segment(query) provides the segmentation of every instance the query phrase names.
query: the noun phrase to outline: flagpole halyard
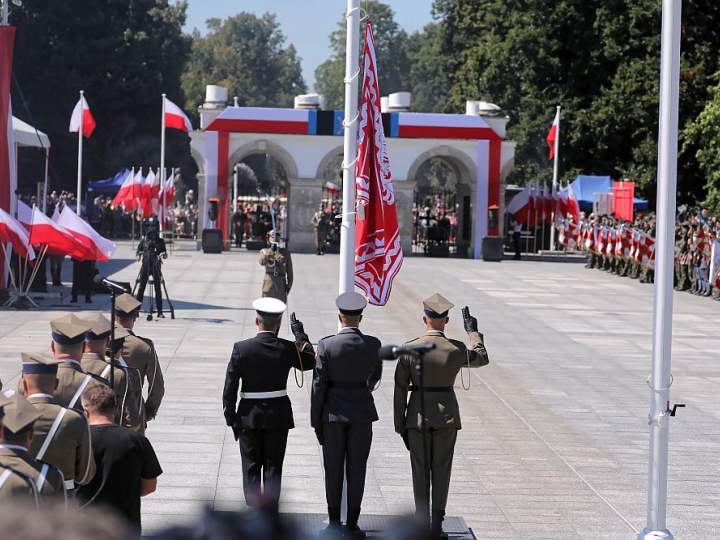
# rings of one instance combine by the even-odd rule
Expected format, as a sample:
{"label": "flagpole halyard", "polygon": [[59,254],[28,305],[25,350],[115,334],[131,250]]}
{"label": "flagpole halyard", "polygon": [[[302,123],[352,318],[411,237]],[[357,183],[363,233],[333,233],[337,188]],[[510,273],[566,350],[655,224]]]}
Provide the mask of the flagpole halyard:
{"label": "flagpole halyard", "polygon": [[79,141],[78,152],[78,168],[77,187],[76,202],[77,200],[76,214],[81,216],[81,209],[82,197],[81,193],[82,185],[82,167],[83,145],[84,115],[84,91],[80,89],[80,124],[78,132]]}
{"label": "flagpole halyard", "polygon": [[657,215],[654,300],[653,311],[652,368],[650,377],[651,403],[649,418],[650,432],[648,478],[647,517],[646,527],[638,536],[639,540],[673,539],[673,535],[667,530],[666,517],[669,442],[672,327],[673,302],[674,234],[676,206],[677,176],[678,126],[681,22],[682,0],[662,0],[661,62],[658,155],[657,200]]}
{"label": "flagpole halyard", "polygon": [[360,72],[359,62],[360,0],[347,0],[346,27],[346,53],[344,119],[343,123],[344,133],[343,172],[343,202],[340,234],[341,238],[340,249],[339,293],[354,291],[355,271],[355,255],[354,251],[355,241],[355,181],[353,168],[356,160],[357,152],[358,83],[357,78]]}

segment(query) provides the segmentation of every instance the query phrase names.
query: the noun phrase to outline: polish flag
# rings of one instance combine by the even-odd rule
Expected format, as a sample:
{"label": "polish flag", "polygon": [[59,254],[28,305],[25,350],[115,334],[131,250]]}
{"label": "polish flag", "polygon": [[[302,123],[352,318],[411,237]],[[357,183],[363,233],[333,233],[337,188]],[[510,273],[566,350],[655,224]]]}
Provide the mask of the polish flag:
{"label": "polish flag", "polygon": [[171,174],[165,181],[163,186],[160,188],[158,210],[158,218],[165,221],[168,207],[172,206],[174,195],[174,185],[176,178],[176,174]]}
{"label": "polish flag", "polygon": [[89,138],[93,132],[96,126],[96,124],[83,94],[75,107],[72,114],[68,131],[78,133],[80,128],[82,122],[83,135],[85,138]]}
{"label": "polish flag", "polygon": [[0,208],[0,241],[4,244],[11,244],[13,251],[23,258],[31,260],[35,259],[35,253],[30,243],[29,233],[24,226],[5,211]]}
{"label": "polish flag", "polygon": [[547,142],[549,146],[550,150],[549,157],[550,160],[554,159],[555,155],[555,149],[557,134],[559,128],[560,120],[560,111],[558,110],[557,112],[551,128],[547,137]]}
{"label": "polish flag", "polygon": [[528,224],[530,213],[532,207],[531,194],[531,185],[529,182],[522,191],[514,196],[507,207],[507,212],[513,215],[515,221],[521,224]]}
{"label": "polish flag", "polygon": [[74,213],[66,206],[61,214],[57,224],[67,230],[78,242],[84,246],[87,252],[88,256],[85,260],[95,260],[108,261],[114,254],[117,248],[115,244],[100,235],[85,221]]}
{"label": "polish flag", "polygon": [[531,214],[529,226],[531,228],[535,228],[539,225],[543,218],[542,213],[543,209],[542,204],[542,199],[540,190],[539,185],[539,181],[533,185],[532,192],[533,209]]}
{"label": "polish flag", "polygon": [[133,198],[133,187],[135,180],[135,173],[129,170],[120,188],[112,202],[112,206],[120,206],[124,204],[128,209]]}
{"label": "polish flag", "polygon": [[579,204],[577,198],[573,189],[572,185],[568,185],[567,192],[567,212],[579,219]]}
{"label": "polish flag", "polygon": [[18,220],[29,232],[33,222],[33,209],[26,204],[20,200],[17,201],[17,208]]}
{"label": "polish flag", "polygon": [[142,213],[144,218],[152,216],[157,214],[157,205],[160,187],[158,176],[151,168],[142,187],[142,199],[141,203],[142,209]]}
{"label": "polish flag", "polygon": [[330,194],[334,195],[338,195],[342,192],[340,186],[330,181],[326,181],[323,185],[323,186],[327,191]]}
{"label": "polish flag", "polygon": [[47,246],[47,254],[64,256],[68,255],[78,260],[85,260],[90,254],[85,246],[78,242],[72,234],[63,227],[53,222],[50,218],[46,216],[35,206],[32,210],[32,223],[30,231],[30,243],[33,245],[43,244]]}
{"label": "polish flag", "polygon": [[181,108],[165,97],[164,98],[164,108],[165,112],[164,119],[165,127],[168,128],[177,129],[185,132],[189,132],[193,130],[192,124]]}
{"label": "polish flag", "polygon": [[547,185],[548,184],[544,183],[543,190],[543,209],[544,219],[547,224],[552,225],[552,207],[553,199],[549,196],[548,191]]}
{"label": "polish flag", "polygon": [[556,216],[556,220],[563,220],[567,217],[568,211],[568,197],[566,192],[561,188],[558,192],[558,213]]}

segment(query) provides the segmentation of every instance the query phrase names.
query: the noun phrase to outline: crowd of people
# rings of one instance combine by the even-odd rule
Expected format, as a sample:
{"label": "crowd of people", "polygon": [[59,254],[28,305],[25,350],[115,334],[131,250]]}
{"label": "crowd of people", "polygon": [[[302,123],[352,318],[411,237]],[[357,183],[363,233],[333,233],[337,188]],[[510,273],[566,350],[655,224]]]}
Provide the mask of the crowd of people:
{"label": "crowd of people", "polygon": [[[559,241],[569,249],[586,251],[588,255],[587,268],[593,268],[623,277],[638,279],[644,283],[654,283],[655,239],[655,214],[638,214],[633,222],[620,219],[613,216],[580,213],[578,224],[574,219],[565,220],[560,226]],[[674,284],[676,290],[720,300],[720,220],[709,216],[705,208],[694,214],[683,211],[678,214],[675,230]],[[713,289],[719,290],[718,294],[713,297]]]}
{"label": "crowd of people", "polygon": [[[137,335],[133,328],[142,304],[127,293],[118,297],[115,322],[98,312],[84,319],[71,314],[54,319],[50,324],[52,357],[36,353],[21,353],[22,377],[15,389],[4,389],[0,396],[0,507],[11,501],[19,501],[38,509],[55,504],[72,511],[87,508],[109,508],[126,521],[132,531],[139,534],[141,527],[140,498],[154,492],[162,470],[151,444],[144,434],[148,422],[156,417],[164,395],[163,375],[153,341]],[[115,324],[114,341],[110,337]]]}
{"label": "crowd of people", "polygon": [[454,243],[457,236],[458,218],[454,209],[447,209],[443,199],[426,198],[425,200],[414,204],[412,212],[414,229],[413,240],[413,245],[424,250],[430,245],[437,245],[446,246]]}
{"label": "crowd of people", "polygon": [[240,197],[237,201],[236,209],[232,216],[233,235],[235,247],[242,247],[243,242],[264,242],[268,233],[273,230],[273,222],[282,239],[287,237],[287,204],[277,197],[272,200],[272,204],[255,200],[249,201]]}

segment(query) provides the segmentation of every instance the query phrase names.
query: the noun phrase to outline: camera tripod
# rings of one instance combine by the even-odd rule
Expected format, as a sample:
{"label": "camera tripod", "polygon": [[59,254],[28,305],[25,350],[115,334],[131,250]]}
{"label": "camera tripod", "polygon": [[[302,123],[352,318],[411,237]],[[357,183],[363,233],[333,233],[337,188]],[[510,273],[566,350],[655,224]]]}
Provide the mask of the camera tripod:
{"label": "camera tripod", "polygon": [[175,319],[174,307],[168,293],[161,266],[162,264],[158,257],[146,253],[143,257],[142,265],[134,284],[133,293],[134,297],[139,284],[145,276],[145,288],[149,288],[149,292],[148,296],[149,302],[147,320],[152,321],[155,310],[155,284],[156,275],[160,280],[160,284],[169,308],[171,319]]}

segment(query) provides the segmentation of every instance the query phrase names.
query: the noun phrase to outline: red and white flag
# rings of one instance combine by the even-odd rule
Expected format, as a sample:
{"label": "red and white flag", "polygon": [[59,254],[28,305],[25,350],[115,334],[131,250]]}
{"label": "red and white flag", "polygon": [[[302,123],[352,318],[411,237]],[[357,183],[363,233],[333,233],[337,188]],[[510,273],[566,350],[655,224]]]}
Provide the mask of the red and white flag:
{"label": "red and white flag", "polygon": [[14,251],[19,256],[31,260],[35,259],[35,253],[29,242],[30,241],[29,234],[25,227],[4,210],[0,207],[0,242],[11,245]]}
{"label": "red and white flag", "polygon": [[388,302],[392,287],[392,282],[402,266],[403,256],[389,161],[383,128],[372,25],[369,18],[366,25],[363,55],[364,68],[358,139],[359,146],[356,173],[357,192],[356,205],[357,212],[355,246],[355,284],[364,291],[369,303],[382,306]]}
{"label": "red and white flag", "polygon": [[550,160],[554,159],[555,155],[555,150],[557,138],[557,134],[559,129],[560,121],[560,111],[558,110],[555,117],[552,125],[547,137],[547,142],[550,150],[549,157]]}
{"label": "red and white flag", "polygon": [[513,215],[516,222],[522,225],[530,223],[530,214],[533,207],[533,203],[531,195],[532,189],[531,184],[528,182],[520,193],[516,194],[507,206],[507,212]]}
{"label": "red and white flag", "polygon": [[126,209],[130,208],[133,198],[133,188],[135,180],[135,176],[134,171],[129,171],[112,202],[112,206],[120,206],[125,205]]}
{"label": "red and white flag", "polygon": [[141,204],[143,217],[146,218],[157,214],[157,207],[160,187],[159,176],[151,168],[142,187],[142,200]]}
{"label": "red and white flag", "polygon": [[326,181],[323,185],[323,186],[327,191],[330,194],[334,195],[338,195],[342,192],[340,186],[330,181]]}
{"label": "red and white flag", "polygon": [[[17,187],[16,165],[15,161],[16,155],[16,147],[14,139],[11,93],[12,70],[15,32],[16,34],[16,27],[3,24],[0,28],[0,136],[0,186],[0,208],[8,212],[12,212],[12,205]],[[6,288],[6,264],[4,258],[4,253],[0,252],[0,289]]]}
{"label": "red and white flag", "polygon": [[34,245],[47,245],[47,254],[65,256],[70,256],[78,260],[85,260],[89,254],[86,248],[75,239],[72,234],[61,226],[57,224],[39,210],[35,205],[32,210],[32,222],[30,230],[30,244]]}
{"label": "red and white flag", "polygon": [[83,94],[73,110],[70,122],[69,131],[77,133],[79,131],[82,123],[83,136],[88,139],[93,132],[96,126],[95,121]]}
{"label": "red and white flag", "polygon": [[165,181],[163,186],[161,186],[159,194],[158,216],[161,221],[165,221],[167,214],[167,208],[172,207],[174,196],[174,184],[177,177],[175,174],[171,174]]}
{"label": "red and white flag", "polygon": [[165,97],[164,100],[164,111],[165,109],[164,119],[165,127],[168,128],[177,129],[185,132],[189,132],[193,130],[192,124],[181,108]]}
{"label": "red and white flag", "polygon": [[567,213],[579,218],[579,213],[580,213],[578,200],[574,191],[572,185],[568,185],[567,192]]}
{"label": "red and white flag", "polygon": [[60,215],[57,223],[72,235],[85,249],[87,253],[84,260],[94,260],[107,261],[113,256],[116,251],[116,245],[99,234],[85,221],[73,212],[66,206]]}

